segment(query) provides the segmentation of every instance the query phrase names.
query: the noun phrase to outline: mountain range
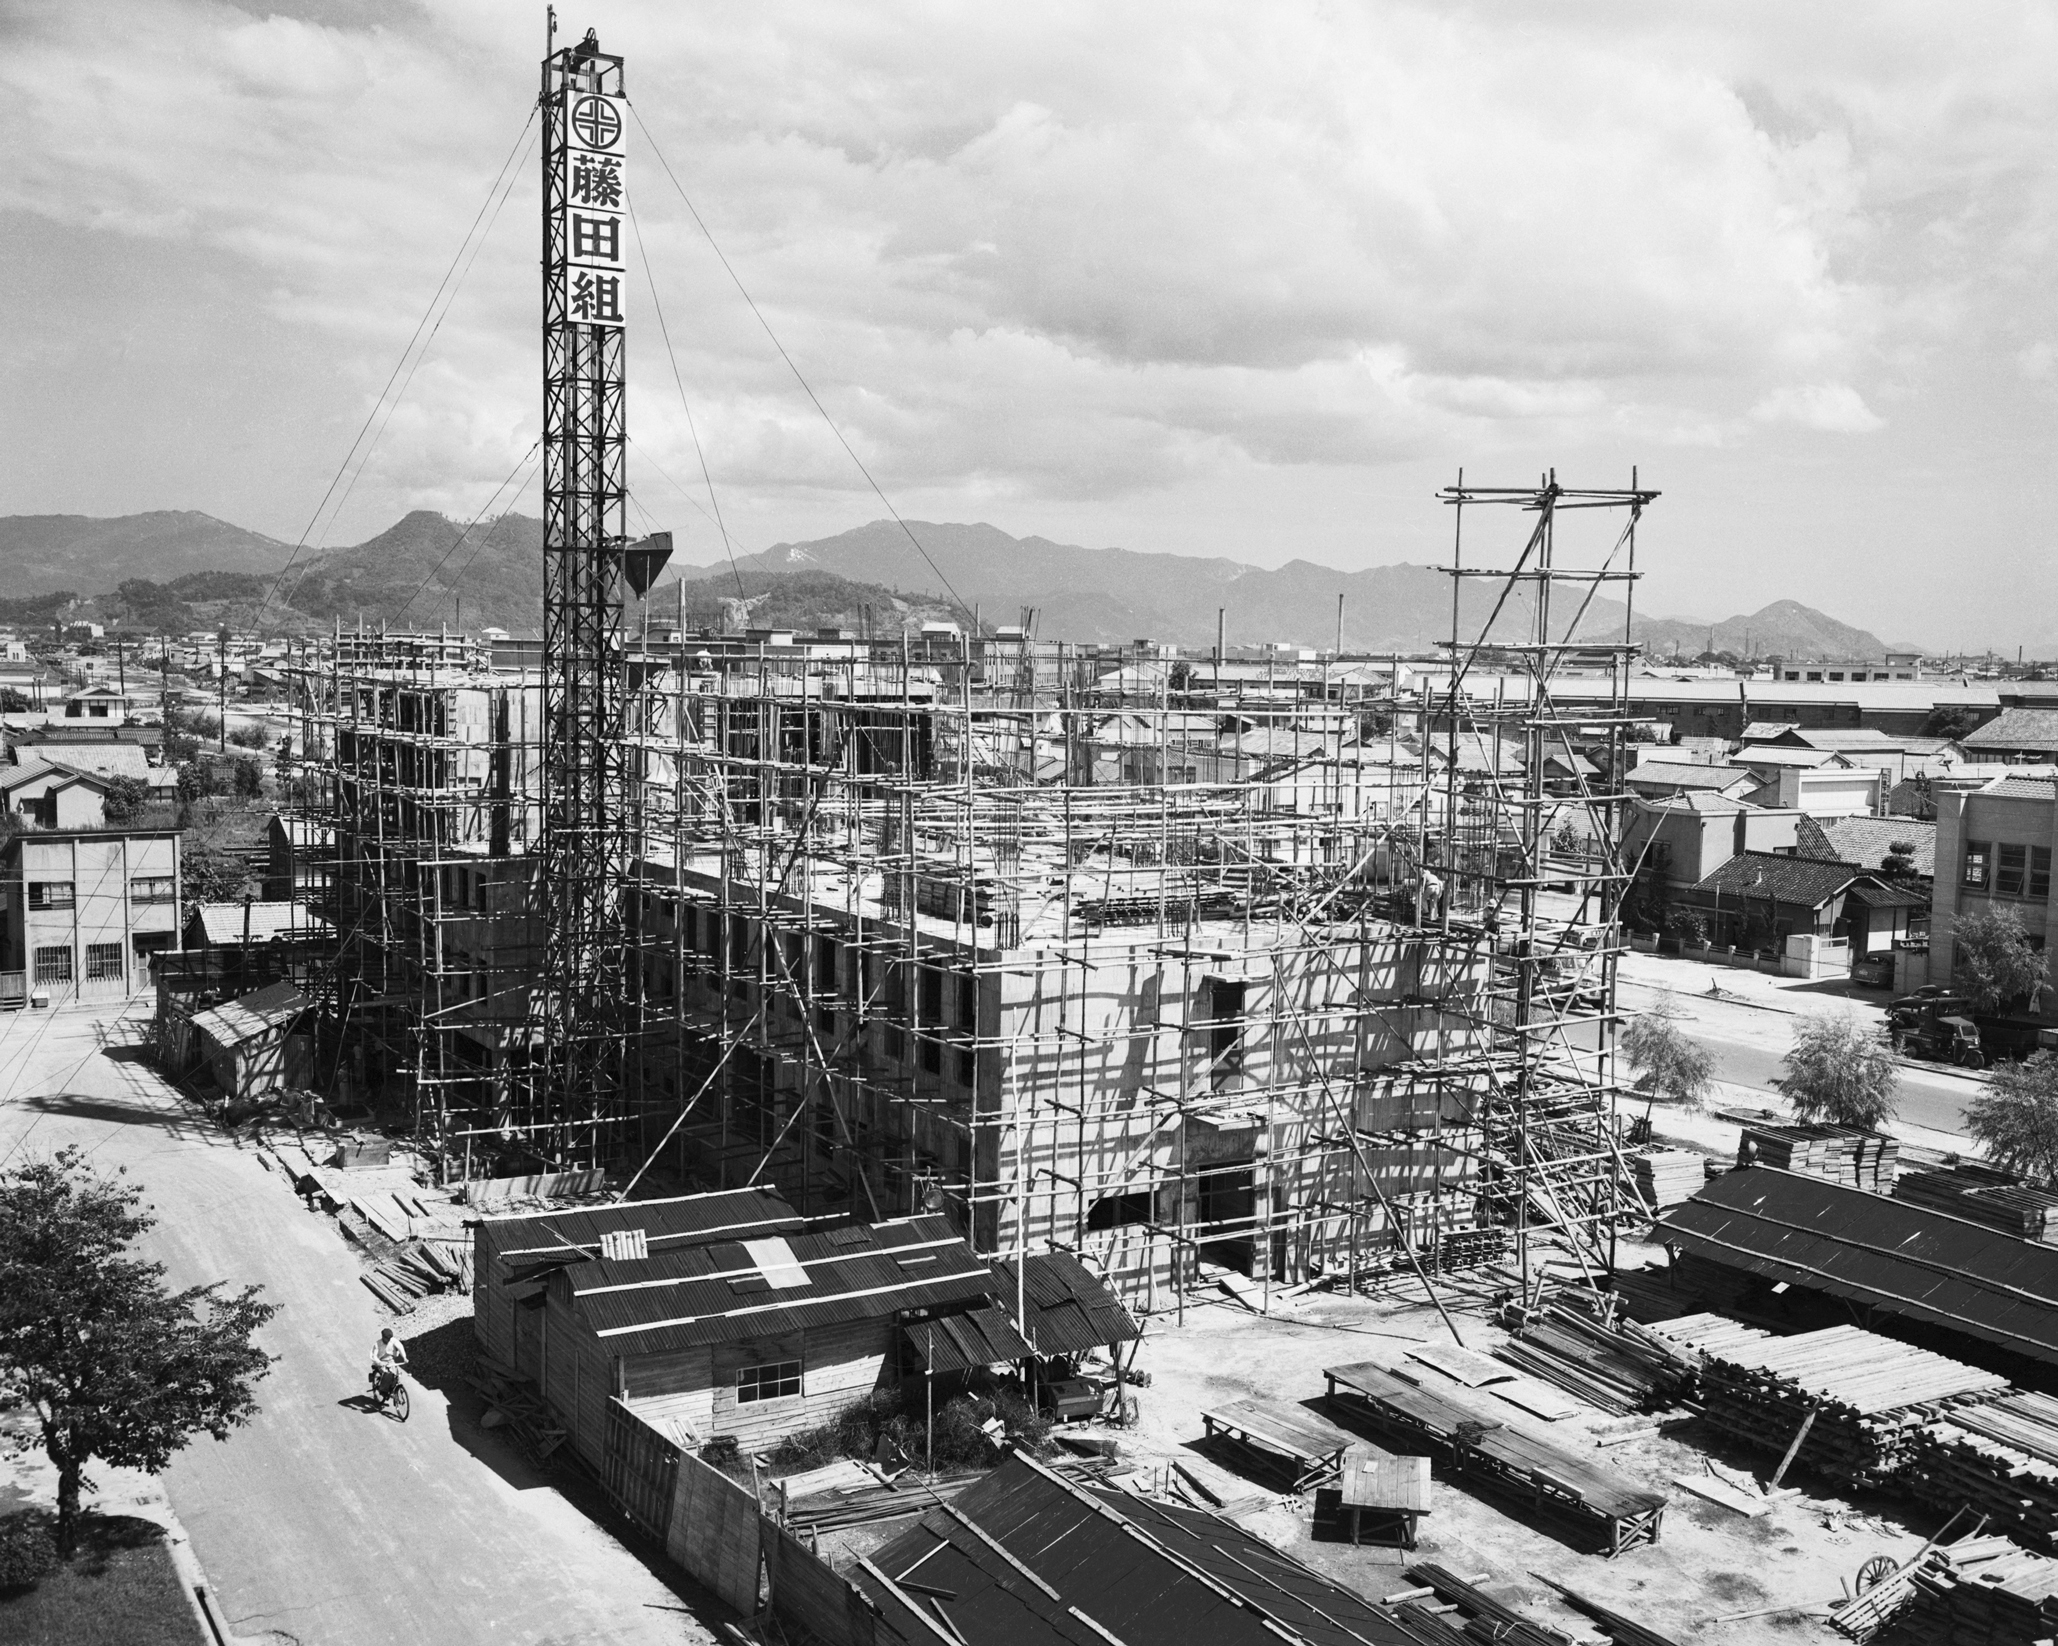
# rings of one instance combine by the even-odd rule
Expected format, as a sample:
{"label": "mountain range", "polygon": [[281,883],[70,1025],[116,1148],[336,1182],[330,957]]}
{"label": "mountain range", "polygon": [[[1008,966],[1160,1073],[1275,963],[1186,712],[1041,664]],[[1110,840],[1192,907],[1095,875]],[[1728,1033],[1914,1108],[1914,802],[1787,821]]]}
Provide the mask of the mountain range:
{"label": "mountain range", "polygon": [[[1327,647],[1337,640],[1340,596],[1343,645],[1352,651],[1425,651],[1451,635],[1450,577],[1440,568],[1403,563],[1347,573],[1302,560],[1267,569],[1229,559],[1077,547],[1038,537],[1016,538],[988,524],[876,521],[826,539],[785,544],[709,567],[681,566],[648,597],[653,615],[672,616],[684,595],[688,625],[895,629],[930,618],[977,613],[987,625],[1028,621],[1039,638],[1106,644],[1146,637],[1195,647],[1214,643],[1219,622],[1231,646],[1272,642]],[[538,630],[542,595],[541,521],[513,513],[472,531],[440,514],[417,510],[363,543],[294,556],[290,545],[192,511],[163,511],[108,519],[53,515],[0,517],[0,620],[43,621],[54,597],[68,592],[100,618],[142,622],[174,584],[215,597],[208,620],[286,628],[342,623]],[[1631,632],[1658,657],[1722,650],[1795,656],[1877,655],[1886,648],[1876,636],[1787,599],[1722,621],[1637,618]],[[1460,630],[1468,639],[1482,635],[1500,587],[1468,579],[1461,590]],[[1491,638],[1510,641],[1530,635],[1532,606],[1523,587],[1500,609]],[[1578,625],[1582,639],[1620,636],[1624,608],[1595,598]]]}

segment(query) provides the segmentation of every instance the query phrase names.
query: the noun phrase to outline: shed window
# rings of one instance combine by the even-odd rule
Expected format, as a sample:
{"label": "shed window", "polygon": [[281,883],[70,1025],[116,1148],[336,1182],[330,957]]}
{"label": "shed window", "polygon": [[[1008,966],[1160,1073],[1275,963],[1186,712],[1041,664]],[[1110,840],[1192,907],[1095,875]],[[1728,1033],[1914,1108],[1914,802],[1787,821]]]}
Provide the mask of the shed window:
{"label": "shed window", "polygon": [[760,1364],[739,1369],[736,1382],[736,1398],[739,1404],[799,1396],[802,1392],[802,1364],[798,1359]]}
{"label": "shed window", "polygon": [[1999,894],[2010,896],[2022,896],[2025,887],[2027,863],[2027,847],[2021,844],[2001,843],[1998,848],[1998,857],[1994,888]]}
{"label": "shed window", "polygon": [[1966,887],[1985,888],[1990,884],[1992,857],[1992,843],[1968,839],[1965,845],[1962,876],[1962,882]]}

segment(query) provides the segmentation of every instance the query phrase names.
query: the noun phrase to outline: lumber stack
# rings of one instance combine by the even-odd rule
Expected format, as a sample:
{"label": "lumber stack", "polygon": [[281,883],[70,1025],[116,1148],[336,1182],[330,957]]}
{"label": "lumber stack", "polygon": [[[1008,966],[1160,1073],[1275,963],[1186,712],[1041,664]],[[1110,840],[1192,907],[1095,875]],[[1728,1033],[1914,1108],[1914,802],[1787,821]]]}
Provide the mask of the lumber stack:
{"label": "lumber stack", "polygon": [[1964,1505],[1986,1516],[1989,1525],[2039,1552],[2058,1554],[2058,1399],[2039,1393],[2012,1391],[1999,1397],[1955,1407],[1918,1435],[1900,1483],[1912,1498],[1938,1508],[1951,1509]]}
{"label": "lumber stack", "polygon": [[[542,1462],[560,1447],[568,1434],[556,1415],[547,1406],[532,1383],[482,1353],[477,1356],[476,1370],[466,1373],[466,1379],[487,1400],[486,1426],[510,1432],[536,1462]],[[499,1422],[493,1422],[493,1414],[499,1413]]]}
{"label": "lumber stack", "polygon": [[1607,1412],[1621,1416],[1651,1409],[1664,1402],[1669,1381],[1660,1356],[1633,1328],[1619,1328],[1599,1313],[1600,1303],[1584,1294],[1569,1294],[1532,1313],[1509,1342],[1494,1351],[1495,1357]]}
{"label": "lumber stack", "polygon": [[1572,1637],[1535,1621],[1436,1564],[1426,1563],[1407,1567],[1406,1576],[1411,1583],[1432,1589],[1440,1602],[1455,1606],[1465,1619],[1464,1630],[1466,1638],[1508,1646],[1570,1646]]}
{"label": "lumber stack", "polygon": [[2000,1537],[1973,1537],[1950,1547],[1931,1550],[1911,1577],[1911,1596],[1894,1639],[1927,1642],[1949,1642],[1953,1646],[2044,1646],[2058,1636],[2058,1561],[2022,1550]]}
{"label": "lumber stack", "polygon": [[1628,1156],[1626,1162],[1632,1186],[1644,1204],[1655,1212],[1688,1200],[1707,1184],[1706,1157],[1692,1150],[1648,1148]]}
{"label": "lumber stack", "polygon": [[1783,1125],[1753,1124],[1743,1127],[1737,1162],[1740,1167],[1755,1164],[1818,1176],[1856,1187],[1886,1192],[1895,1184],[1899,1141],[1889,1134],[1829,1125]]}
{"label": "lumber stack", "polygon": [[394,1253],[360,1275],[367,1288],[398,1313],[409,1313],[424,1296],[448,1289],[469,1290],[471,1286],[471,1259],[468,1250],[453,1243],[420,1240],[403,1242]]}
{"label": "lumber stack", "polygon": [[1894,1196],[2022,1238],[2058,1245],[2058,1193],[2024,1185],[2004,1174],[1981,1168],[1960,1168],[1913,1171],[1899,1178],[1894,1185]]}
{"label": "lumber stack", "polygon": [[1797,1460],[1845,1484],[1876,1484],[1899,1473],[1911,1460],[1921,1427],[1945,1407],[2008,1388],[2005,1378],[1850,1326],[1776,1339],[1727,1322],[1704,1333],[1718,1348],[1702,1346],[1701,1405],[1708,1420],[1754,1445],[1783,1452],[1808,1423]]}

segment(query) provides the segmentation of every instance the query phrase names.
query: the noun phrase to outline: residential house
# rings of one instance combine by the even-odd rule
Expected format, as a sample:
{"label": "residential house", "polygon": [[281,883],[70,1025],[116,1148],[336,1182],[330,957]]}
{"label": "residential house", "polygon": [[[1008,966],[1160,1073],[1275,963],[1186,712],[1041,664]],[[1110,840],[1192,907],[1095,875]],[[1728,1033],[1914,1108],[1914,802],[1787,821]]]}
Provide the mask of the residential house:
{"label": "residential house", "polygon": [[1959,739],[1968,756],[1974,760],[1996,760],[2008,763],[2048,763],[2058,760],[2058,708],[2005,708],[1996,718]]}
{"label": "residential house", "polygon": [[24,768],[0,766],[0,808],[38,829],[97,829],[107,827],[104,804],[110,780],[95,773],[79,771],[60,763],[38,761]]}
{"label": "residential house", "polygon": [[79,688],[66,694],[47,710],[50,720],[104,722],[112,727],[124,724],[128,719],[131,707],[130,699],[116,684],[98,683]]}
{"label": "residential house", "polygon": [[118,998],[148,989],[150,957],[175,945],[180,924],[179,837],[175,830],[128,832],[99,829],[40,829],[19,833],[0,844],[0,1005],[19,1005],[27,998],[59,1005],[69,1000]]}
{"label": "residential house", "polygon": [[1909,846],[1912,866],[1908,877],[1917,890],[1927,893],[1935,874],[1936,822],[1911,818],[1850,816],[1808,823],[1821,838],[1823,850],[1807,853],[1857,864],[1866,869],[1882,872],[1897,843]]}
{"label": "residential house", "polygon": [[1755,773],[1736,766],[1692,764],[1660,759],[1645,759],[1625,775],[1624,787],[1630,794],[1648,799],[1664,799],[1690,793],[1706,793],[1739,800],[1758,787],[1761,781]]}
{"label": "residential house", "polygon": [[[1934,853],[1935,875],[1929,949],[1929,981],[1948,987],[1953,977],[1957,921],[1973,909],[2006,909],[2016,913],[2033,946],[2048,949],[2058,938],[2058,918],[2051,896],[2053,850],[2058,848],[2058,782],[2047,776],[2022,774],[1997,777],[1971,793],[1939,793]],[[2047,1021],[2058,1022],[2058,996],[2046,989],[2032,1009]]]}
{"label": "residential house", "polygon": [[1693,886],[1673,889],[1674,904],[1697,910],[1708,920],[1711,942],[1743,948],[1785,950],[1792,936],[1849,940],[1854,953],[1890,948],[1895,934],[1905,933],[1909,908],[1921,905],[1920,895],[1908,894],[1908,901],[1884,897],[1877,908],[1868,895],[1852,905],[1849,896],[1858,885],[1884,893],[1892,890],[1882,878],[1850,864],[1761,851],[1742,851],[1733,856]]}
{"label": "residential house", "polygon": [[1696,885],[1735,855],[1748,851],[1791,854],[1798,850],[1801,813],[1754,807],[1718,794],[1692,791],[1666,800],[1632,800],[1625,819],[1624,852],[1645,882],[1677,887]]}
{"label": "residential house", "polygon": [[1884,812],[1888,773],[1878,768],[1861,768],[1834,756],[1835,763],[1815,767],[1783,766],[1774,770],[1746,798],[1756,805],[1794,810],[1818,818],[1877,815]]}

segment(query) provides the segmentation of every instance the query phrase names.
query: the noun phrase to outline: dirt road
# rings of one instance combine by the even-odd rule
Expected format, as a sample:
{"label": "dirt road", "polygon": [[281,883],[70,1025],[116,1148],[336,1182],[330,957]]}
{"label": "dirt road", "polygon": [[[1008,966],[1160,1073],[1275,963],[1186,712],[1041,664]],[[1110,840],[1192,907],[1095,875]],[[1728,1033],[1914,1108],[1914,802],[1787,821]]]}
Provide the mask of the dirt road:
{"label": "dirt road", "polygon": [[259,1283],[282,1310],[261,1340],[280,1360],[260,1388],[262,1415],[223,1444],[203,1437],[178,1456],[166,1478],[171,1500],[237,1632],[249,1638],[330,1646],[487,1646],[598,1642],[642,1646],[712,1639],[677,1592],[509,1450],[453,1416],[441,1393],[416,1385],[412,1419],[403,1427],[342,1404],[360,1389],[367,1352],[384,1317],[356,1277],[356,1265],[327,1218],[308,1212],[248,1153],[193,1120],[154,1073],[141,1048],[141,1008],[122,1020],[77,1010],[0,1018],[0,1155],[82,1144],[99,1164],[131,1170],[162,1218],[149,1240],[176,1283]]}

